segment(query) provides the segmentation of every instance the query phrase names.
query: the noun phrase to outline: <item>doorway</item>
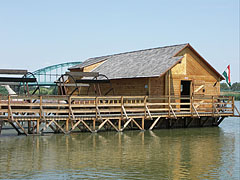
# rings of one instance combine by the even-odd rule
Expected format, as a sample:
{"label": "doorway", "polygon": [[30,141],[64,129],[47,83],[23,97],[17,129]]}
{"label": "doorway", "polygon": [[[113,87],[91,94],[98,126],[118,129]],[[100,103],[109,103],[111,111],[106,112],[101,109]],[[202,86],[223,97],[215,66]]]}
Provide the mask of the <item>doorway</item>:
{"label": "doorway", "polygon": [[[181,98],[190,98],[188,99],[181,99],[181,101],[179,102],[184,103],[190,103],[191,87],[191,81],[189,80],[181,80],[181,90],[180,88],[181,94]],[[181,105],[181,108],[190,108],[190,105]]]}

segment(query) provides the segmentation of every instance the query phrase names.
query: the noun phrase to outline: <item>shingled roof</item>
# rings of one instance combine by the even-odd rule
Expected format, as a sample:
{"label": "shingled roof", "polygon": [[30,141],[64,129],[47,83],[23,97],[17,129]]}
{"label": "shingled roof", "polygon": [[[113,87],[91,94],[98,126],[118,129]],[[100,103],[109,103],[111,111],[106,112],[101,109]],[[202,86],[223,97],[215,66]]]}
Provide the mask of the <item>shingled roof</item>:
{"label": "shingled roof", "polygon": [[81,64],[74,66],[68,69],[77,69],[81,68],[100,62],[105,61],[91,72],[98,72],[105,75],[110,79],[132,78],[147,77],[151,77],[160,76],[177,63],[181,60],[182,56],[174,56],[188,44],[181,44],[179,45],[168,46],[162,47],[149,49],[129,52],[111,55],[92,58],[88,59]]}

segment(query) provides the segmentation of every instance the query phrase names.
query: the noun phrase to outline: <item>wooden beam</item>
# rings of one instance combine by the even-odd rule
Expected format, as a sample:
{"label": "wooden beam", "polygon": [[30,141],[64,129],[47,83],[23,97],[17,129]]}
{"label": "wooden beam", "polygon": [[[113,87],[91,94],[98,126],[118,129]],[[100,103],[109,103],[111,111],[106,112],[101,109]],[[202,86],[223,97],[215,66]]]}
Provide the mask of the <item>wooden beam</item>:
{"label": "wooden beam", "polygon": [[76,80],[76,83],[110,83],[110,80],[98,80],[84,79],[79,79],[81,80]]}
{"label": "wooden beam", "polygon": [[192,103],[192,106],[198,117],[199,119],[200,117],[194,105]]}
{"label": "wooden beam", "polygon": [[104,120],[99,126],[98,131],[105,125],[106,122],[107,124],[108,119]]}
{"label": "wooden beam", "polygon": [[18,126],[23,132],[27,137],[28,135],[28,134],[25,130],[17,120],[15,120],[15,122]]}
{"label": "wooden beam", "polygon": [[0,69],[0,74],[6,74],[19,75],[23,75],[27,74],[28,71],[27,70],[13,69]]}
{"label": "wooden beam", "polygon": [[145,128],[144,121],[145,123],[145,118],[143,116],[142,121],[142,127],[143,131]]}
{"label": "wooden beam", "polygon": [[160,120],[161,116],[159,117],[155,120],[154,121],[152,125],[150,126],[149,130],[151,131],[155,126],[158,122]]}
{"label": "wooden beam", "polygon": [[66,72],[66,74],[68,74],[74,77],[95,77],[99,76],[99,72]]}
{"label": "wooden beam", "polygon": [[53,121],[54,123],[65,135],[66,133],[62,127],[54,120]]}
{"label": "wooden beam", "polygon": [[77,122],[71,127],[70,132],[74,130],[80,123],[82,120],[80,120]]}
{"label": "wooden beam", "polygon": [[53,133],[57,133],[57,129],[54,128],[52,124],[48,126],[55,132]]}
{"label": "wooden beam", "polygon": [[1,134],[1,133],[4,121],[0,120],[0,136]]}
{"label": "wooden beam", "polygon": [[[77,87],[75,86],[80,87],[89,87],[89,84],[79,83],[74,84],[76,83],[65,83],[65,86],[68,87]],[[64,86],[63,83],[61,83],[57,81],[54,82],[59,86],[63,86],[62,87]]]}
{"label": "wooden beam", "polygon": [[18,132],[18,135],[22,134],[18,129],[13,123],[13,122],[8,121],[9,124],[13,126],[12,127]]}
{"label": "wooden beam", "polygon": [[0,77],[0,82],[36,82],[36,78],[23,78],[9,77]]}
{"label": "wooden beam", "polygon": [[175,118],[176,119],[177,119],[176,115],[171,105],[169,105],[170,108]]}
{"label": "wooden beam", "polygon": [[123,105],[122,104],[122,109],[127,119],[129,119],[125,109]]}
{"label": "wooden beam", "polygon": [[68,133],[72,132],[77,126],[80,130],[81,130],[79,126],[80,122],[81,123],[91,132],[93,132],[93,130],[84,122],[85,121],[81,119],[76,123],[74,124]]}
{"label": "wooden beam", "polygon": [[202,89],[205,85],[202,85],[195,90],[194,89],[194,93],[196,93]]}
{"label": "wooden beam", "polygon": [[206,117],[206,120],[203,121],[201,125],[201,127],[203,127],[205,123],[209,120],[209,117]]}
{"label": "wooden beam", "polygon": [[[23,132],[27,137],[28,134],[25,130],[20,124],[17,120],[14,119],[11,106],[10,101],[10,96],[8,96],[8,113],[9,111],[8,117],[10,117],[12,122],[15,122],[18,126]],[[16,129],[14,124],[11,125]],[[19,130],[16,131],[19,133]]]}
{"label": "wooden beam", "polygon": [[119,131],[123,131],[128,125],[132,120],[133,119],[129,119],[124,125],[122,129]]}
{"label": "wooden beam", "polygon": [[118,132],[119,131],[117,127],[112,123],[110,119],[108,119],[108,123]]}
{"label": "wooden beam", "polygon": [[141,130],[143,130],[141,126],[132,118],[131,117],[132,121],[132,123],[133,121],[135,125]]}
{"label": "wooden beam", "polygon": [[186,127],[189,127],[191,123],[194,119],[195,118],[191,118],[189,122],[187,123]]}
{"label": "wooden beam", "polygon": [[226,117],[221,117],[220,120],[217,121],[217,126],[219,126],[224,119]]}
{"label": "wooden beam", "polygon": [[146,104],[145,107],[151,120],[152,120],[152,117],[150,111],[147,106]]}
{"label": "wooden beam", "polygon": [[86,128],[91,132],[93,132],[91,128],[82,120],[83,121],[81,121]]}
{"label": "wooden beam", "polygon": [[234,107],[238,114],[237,118],[238,117],[240,117],[240,113],[236,106],[235,105],[234,103]]}
{"label": "wooden beam", "polygon": [[101,121],[103,121],[100,111],[96,103],[96,108],[98,115],[99,116]]}
{"label": "wooden beam", "polygon": [[43,133],[43,131],[44,131],[52,124],[54,120],[51,120],[48,124],[46,121],[46,125],[42,128],[40,132]]}

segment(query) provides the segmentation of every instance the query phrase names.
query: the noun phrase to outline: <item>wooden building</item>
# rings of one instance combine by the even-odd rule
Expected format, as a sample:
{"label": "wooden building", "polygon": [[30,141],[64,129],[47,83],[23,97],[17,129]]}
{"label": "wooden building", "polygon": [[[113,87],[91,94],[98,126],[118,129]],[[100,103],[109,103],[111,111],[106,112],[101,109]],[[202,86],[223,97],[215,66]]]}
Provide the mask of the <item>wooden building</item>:
{"label": "wooden building", "polygon": [[[168,95],[182,97],[180,96],[201,95],[220,95],[220,81],[225,79],[189,44],[181,44],[179,45],[175,45],[136,51],[129,52],[93,58],[88,59],[81,64],[70,68],[70,72],[78,82],[87,82],[90,86],[81,87],[74,93],[81,95],[98,95],[102,96],[106,95],[135,96],[144,96],[155,97]],[[95,82],[89,81],[91,77],[84,77],[75,72],[94,72],[105,76],[99,76],[93,77],[91,78],[100,80]],[[110,83],[101,83],[101,80],[108,78]],[[72,92],[73,87],[68,87],[68,93]]]}
{"label": "wooden building", "polygon": [[[9,123],[20,134],[40,134],[51,130],[55,133],[61,132],[67,134],[74,132],[77,128],[81,131],[97,132],[103,130],[110,130],[123,131],[127,129],[151,130],[157,128],[181,128],[194,127],[217,126],[227,117],[239,117],[240,114],[234,103],[234,97],[220,96],[220,81],[224,79],[217,71],[188,44],[176,45],[130,52],[117,54],[106,56],[91,58],[80,64],[69,69],[70,71],[60,77],[58,81],[60,95],[56,96],[0,96],[0,134],[3,122]],[[23,128],[20,122],[28,122],[28,132]]]}

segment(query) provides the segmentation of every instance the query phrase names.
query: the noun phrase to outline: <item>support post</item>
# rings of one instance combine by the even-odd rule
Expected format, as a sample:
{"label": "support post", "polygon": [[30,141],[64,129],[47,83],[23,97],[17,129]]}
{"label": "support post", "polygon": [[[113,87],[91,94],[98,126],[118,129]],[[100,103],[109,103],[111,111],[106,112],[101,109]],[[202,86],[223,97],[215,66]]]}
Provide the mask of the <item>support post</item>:
{"label": "support post", "polygon": [[217,121],[217,126],[219,126],[224,119],[226,117],[221,117],[220,120]]}
{"label": "support post", "polygon": [[214,108],[215,110],[214,105],[214,96],[212,96],[212,115],[214,118]]}
{"label": "support post", "polygon": [[234,96],[232,96],[232,111],[234,117],[234,115],[235,102]]}
{"label": "support post", "polygon": [[65,129],[68,134],[69,128],[69,118],[67,118],[66,121],[66,128]]}
{"label": "support post", "polygon": [[96,118],[94,118],[93,121],[93,132],[96,132]]}
{"label": "support post", "polygon": [[44,114],[41,114],[45,112],[42,112],[42,96],[40,96],[40,114],[39,118],[38,118],[36,123],[37,123],[36,135],[37,134],[41,133],[40,132],[40,121],[43,115]]}
{"label": "support post", "polygon": [[142,130],[144,130],[144,122],[145,118],[143,116],[142,121]]}
{"label": "support post", "polygon": [[145,96],[144,99],[144,117],[146,120],[146,114],[147,106],[146,101],[147,103],[147,96]]}
{"label": "support post", "polygon": [[28,121],[28,134],[32,134],[30,133],[34,134],[33,130],[31,133],[31,121]]}
{"label": "support post", "polygon": [[193,115],[193,95],[191,95],[190,98],[190,111],[192,117]]}
{"label": "support post", "polygon": [[124,104],[123,96],[121,96],[121,117],[119,119],[118,124],[118,128],[120,132],[121,130],[121,123],[123,119],[123,108],[122,108]]}
{"label": "support post", "polygon": [[161,117],[158,117],[153,123],[149,129],[151,131],[155,126],[157,124]]}
{"label": "support post", "polygon": [[97,121],[98,117],[98,113],[97,109],[98,105],[98,99],[99,98],[95,97],[95,112],[96,110],[95,114],[95,118]]}
{"label": "support post", "polygon": [[171,101],[170,97],[171,95],[170,82],[170,69],[168,72],[168,96],[169,94],[168,101],[168,106],[169,110],[168,115],[169,113],[169,119],[170,117],[170,109]]}
{"label": "support post", "polygon": [[9,94],[8,97],[8,121],[10,121],[10,107],[11,109],[10,104],[11,99]]}
{"label": "support post", "polygon": [[1,134],[1,133],[4,121],[0,120],[0,136]]}
{"label": "support post", "polygon": [[204,125],[209,119],[209,117],[206,117],[206,120],[203,121],[201,125],[201,127],[204,127]]}

